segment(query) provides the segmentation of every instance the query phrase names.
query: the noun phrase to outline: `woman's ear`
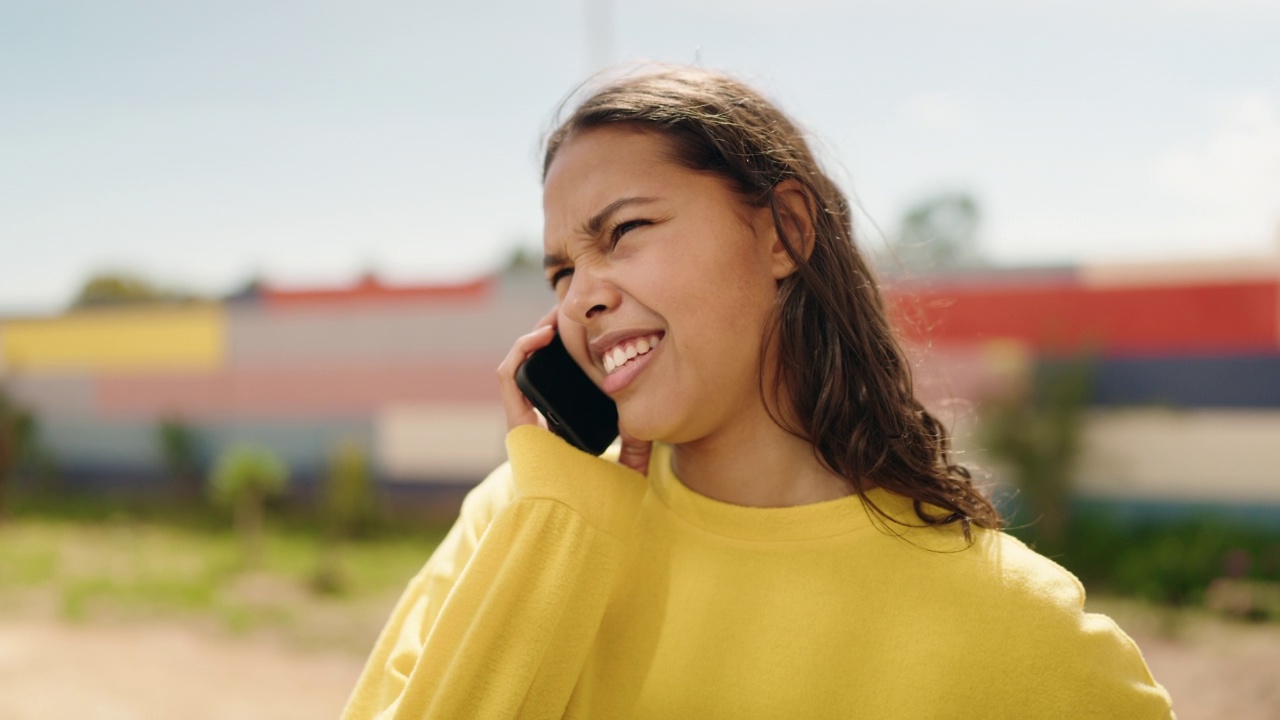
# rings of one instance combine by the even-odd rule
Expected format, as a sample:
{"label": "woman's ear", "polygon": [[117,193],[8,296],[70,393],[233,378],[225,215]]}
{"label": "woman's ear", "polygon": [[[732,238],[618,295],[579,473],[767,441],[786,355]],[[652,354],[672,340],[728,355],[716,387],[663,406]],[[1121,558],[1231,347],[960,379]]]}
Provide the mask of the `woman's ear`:
{"label": "woman's ear", "polygon": [[[772,246],[770,250],[772,270],[775,278],[780,280],[792,274],[796,268],[796,264],[786,246],[788,242],[793,252],[806,261],[812,252],[816,236],[814,224],[814,204],[810,195],[803,185],[794,179],[787,179],[777,184],[772,191],[771,201],[774,215],[777,219]],[[777,235],[779,230],[785,235],[785,239]]]}

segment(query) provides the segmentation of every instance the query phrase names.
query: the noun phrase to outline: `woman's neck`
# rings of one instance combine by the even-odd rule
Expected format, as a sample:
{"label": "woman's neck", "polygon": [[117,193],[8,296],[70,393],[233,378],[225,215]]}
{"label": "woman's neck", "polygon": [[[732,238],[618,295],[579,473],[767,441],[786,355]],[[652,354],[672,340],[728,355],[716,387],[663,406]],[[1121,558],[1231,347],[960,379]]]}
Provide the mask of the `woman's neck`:
{"label": "woman's neck", "polygon": [[754,422],[740,422],[716,434],[696,441],[674,445],[672,455],[673,470],[683,484],[701,495],[727,503],[756,507],[787,507],[826,501],[853,494],[850,482],[828,470],[819,460],[815,450],[811,444],[783,430],[766,415]]}

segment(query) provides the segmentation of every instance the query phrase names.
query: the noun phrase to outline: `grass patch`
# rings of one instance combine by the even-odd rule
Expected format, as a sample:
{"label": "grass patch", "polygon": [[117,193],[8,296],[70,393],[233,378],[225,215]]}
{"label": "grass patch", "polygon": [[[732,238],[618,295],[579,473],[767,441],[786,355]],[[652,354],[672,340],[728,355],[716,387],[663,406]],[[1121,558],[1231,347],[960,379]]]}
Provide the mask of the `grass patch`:
{"label": "grass patch", "polygon": [[311,589],[323,548],[317,536],[301,526],[268,529],[260,567],[244,568],[238,540],[229,531],[203,523],[171,524],[157,520],[123,517],[91,518],[44,517],[12,518],[0,526],[0,598],[7,612],[54,613],[72,622],[169,618],[193,619],[236,633],[264,630],[278,631],[305,644],[347,647],[365,653],[396,597],[440,541],[442,532],[395,533],[342,543],[337,556],[343,579],[341,593],[319,594]]}

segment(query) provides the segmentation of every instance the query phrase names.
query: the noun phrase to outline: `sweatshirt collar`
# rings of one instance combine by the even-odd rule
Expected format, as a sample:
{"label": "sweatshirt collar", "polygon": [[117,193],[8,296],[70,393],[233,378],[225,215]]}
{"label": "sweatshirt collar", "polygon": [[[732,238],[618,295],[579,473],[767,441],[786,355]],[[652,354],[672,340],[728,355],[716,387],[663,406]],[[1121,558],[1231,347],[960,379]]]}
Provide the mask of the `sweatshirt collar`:
{"label": "sweatshirt collar", "polygon": [[[883,527],[886,521],[858,495],[798,506],[767,508],[742,506],[709,498],[685,486],[672,470],[672,455],[670,446],[655,443],[650,461],[649,479],[656,495],[667,508],[687,522],[708,532],[730,538],[757,541],[798,541],[822,539],[859,531],[872,526]],[[921,524],[914,516],[910,500],[874,487],[865,494],[867,499],[896,518],[913,525]]]}

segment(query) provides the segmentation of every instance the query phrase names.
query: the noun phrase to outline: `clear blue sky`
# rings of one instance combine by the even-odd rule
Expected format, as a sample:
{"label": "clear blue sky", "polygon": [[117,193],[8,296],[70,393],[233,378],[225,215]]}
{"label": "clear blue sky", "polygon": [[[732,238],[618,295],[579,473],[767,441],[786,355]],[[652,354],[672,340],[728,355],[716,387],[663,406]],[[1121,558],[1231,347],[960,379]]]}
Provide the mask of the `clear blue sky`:
{"label": "clear blue sky", "polygon": [[559,100],[606,57],[704,64],[734,72],[764,89],[819,138],[827,160],[879,229],[891,233],[908,204],[937,190],[970,190],[981,202],[983,250],[998,262],[1022,264],[1274,253],[1280,214],[1280,1],[1216,0],[1025,2],[790,0],[613,0],[609,40],[588,40],[584,1],[363,2],[0,0],[0,309],[49,310],[63,305],[92,270],[123,268],[203,291],[222,292],[254,273],[289,284],[341,282],[368,268],[401,282],[466,277],[491,269],[517,242],[536,246],[541,228],[537,147]]}

